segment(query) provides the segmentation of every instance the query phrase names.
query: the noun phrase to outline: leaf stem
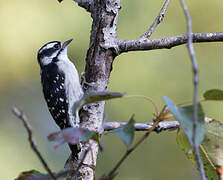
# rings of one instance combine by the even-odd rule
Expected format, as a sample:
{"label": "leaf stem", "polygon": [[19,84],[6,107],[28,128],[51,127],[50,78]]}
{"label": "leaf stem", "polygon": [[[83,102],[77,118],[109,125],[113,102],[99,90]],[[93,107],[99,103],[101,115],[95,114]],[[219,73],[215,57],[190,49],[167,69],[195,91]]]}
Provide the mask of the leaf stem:
{"label": "leaf stem", "polygon": [[156,104],[153,100],[153,99],[147,96],[139,95],[130,95],[122,97],[125,98],[140,98],[145,99],[152,103],[156,112],[156,116],[157,115],[159,114],[159,110]]}

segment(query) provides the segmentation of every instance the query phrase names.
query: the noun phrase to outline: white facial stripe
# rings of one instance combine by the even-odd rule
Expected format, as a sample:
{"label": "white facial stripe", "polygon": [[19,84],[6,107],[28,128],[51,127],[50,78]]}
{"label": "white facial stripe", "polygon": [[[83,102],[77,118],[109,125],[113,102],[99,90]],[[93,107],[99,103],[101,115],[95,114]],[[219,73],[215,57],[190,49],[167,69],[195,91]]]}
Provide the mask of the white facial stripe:
{"label": "white facial stripe", "polygon": [[40,54],[43,50],[52,48],[55,44],[58,44],[56,42],[48,44],[42,48],[39,52]]}
{"label": "white facial stripe", "polygon": [[[45,58],[41,59],[41,63],[43,66],[47,65],[51,63],[53,58],[47,57],[43,57]],[[55,57],[57,54],[57,52],[56,52],[52,54],[51,57]]]}

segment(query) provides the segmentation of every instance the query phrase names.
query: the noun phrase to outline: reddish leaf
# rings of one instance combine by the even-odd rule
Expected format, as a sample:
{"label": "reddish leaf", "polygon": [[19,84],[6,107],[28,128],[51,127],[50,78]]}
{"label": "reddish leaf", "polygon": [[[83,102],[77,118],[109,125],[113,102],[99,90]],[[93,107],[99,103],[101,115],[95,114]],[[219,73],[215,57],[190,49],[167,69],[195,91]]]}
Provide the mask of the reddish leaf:
{"label": "reddish leaf", "polygon": [[52,178],[48,175],[43,174],[35,170],[31,170],[31,171],[22,172],[16,180],[52,180]]}
{"label": "reddish leaf", "polygon": [[80,142],[84,142],[87,141],[95,135],[96,133],[83,128],[69,128],[62,130],[63,131],[53,133],[48,136],[48,140],[56,142],[54,146],[56,148],[60,146],[65,143],[74,144],[76,144]]}

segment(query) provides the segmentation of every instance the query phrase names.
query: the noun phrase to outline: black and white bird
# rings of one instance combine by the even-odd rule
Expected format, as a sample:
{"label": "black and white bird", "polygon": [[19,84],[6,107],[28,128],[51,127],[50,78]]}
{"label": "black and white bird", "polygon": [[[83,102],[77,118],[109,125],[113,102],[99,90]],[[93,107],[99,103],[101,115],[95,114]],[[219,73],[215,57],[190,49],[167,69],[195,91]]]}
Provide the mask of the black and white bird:
{"label": "black and white bird", "polygon": [[[41,80],[44,96],[48,106],[50,112],[57,125],[62,129],[67,128],[73,126],[76,122],[75,121],[75,117],[73,113],[72,108],[73,104],[81,98],[84,94],[79,80],[79,76],[77,71],[73,63],[69,59],[67,55],[67,46],[72,40],[73,39],[63,42],[53,41],[46,44],[38,51],[38,56],[37,56],[40,67],[41,73]],[[73,155],[77,158],[78,149],[77,145],[69,145]],[[70,124],[73,122],[74,124]]]}

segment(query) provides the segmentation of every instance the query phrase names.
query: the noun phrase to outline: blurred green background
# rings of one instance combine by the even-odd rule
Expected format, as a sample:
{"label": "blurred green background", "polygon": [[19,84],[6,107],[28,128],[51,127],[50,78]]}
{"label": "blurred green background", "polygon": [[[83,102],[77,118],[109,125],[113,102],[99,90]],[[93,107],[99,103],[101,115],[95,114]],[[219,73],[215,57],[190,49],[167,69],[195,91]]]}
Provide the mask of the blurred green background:
{"label": "blurred green background", "polygon": [[[44,43],[54,40],[64,41],[72,37],[75,39],[69,47],[69,55],[81,73],[84,69],[85,57],[89,42],[89,37],[92,20],[87,12],[78,6],[71,0],[65,0],[60,4],[55,0],[20,0],[6,1],[0,0],[0,68],[0,140],[1,144],[0,151],[0,179],[6,180],[15,178],[22,171],[35,169],[45,172],[35,154],[31,151],[27,139],[27,135],[21,122],[11,114],[11,107],[15,105],[24,110],[29,118],[39,148],[52,169],[56,171],[61,169],[70,153],[66,145],[55,150],[45,137],[50,133],[58,130],[49,113],[43,98],[40,82],[39,69],[36,58],[37,51]],[[187,101],[192,99],[192,80],[191,65],[185,45],[168,50],[158,50],[143,52],[134,52],[123,54],[115,60],[108,90],[126,92],[130,95],[137,94],[149,96],[158,104],[159,108],[163,106],[162,96],[166,96],[178,103]],[[199,179],[199,174],[182,152],[177,146],[175,139],[175,132],[164,132],[157,135],[155,133],[134,152],[121,167],[120,175],[116,179],[141,180],[164,180],[169,179],[174,180]],[[135,39],[145,32],[156,16],[164,0],[154,1],[156,0],[145,1],[121,1],[122,8],[120,12],[118,27],[118,36],[123,39]],[[222,51],[223,43],[195,44],[196,53],[200,69],[200,84],[199,88],[200,98],[205,90],[213,88],[223,88],[223,70]],[[193,19],[193,32],[216,32],[223,31],[222,11],[223,1],[219,0],[207,1],[198,0],[187,2]],[[152,120],[154,110],[151,104],[142,99],[126,99],[107,101],[105,113],[109,115],[108,121],[127,121],[134,112],[137,122],[147,122]],[[185,19],[178,0],[171,3],[165,16],[164,22],[158,27],[152,38],[159,38],[177,35],[186,32]],[[105,146],[105,152],[99,155],[96,173],[97,177],[111,169],[126,149],[117,137],[111,135],[107,135],[102,138]],[[202,103],[207,116],[215,118],[219,120],[223,119],[223,103],[219,102]],[[137,139],[143,134],[137,132]]]}

